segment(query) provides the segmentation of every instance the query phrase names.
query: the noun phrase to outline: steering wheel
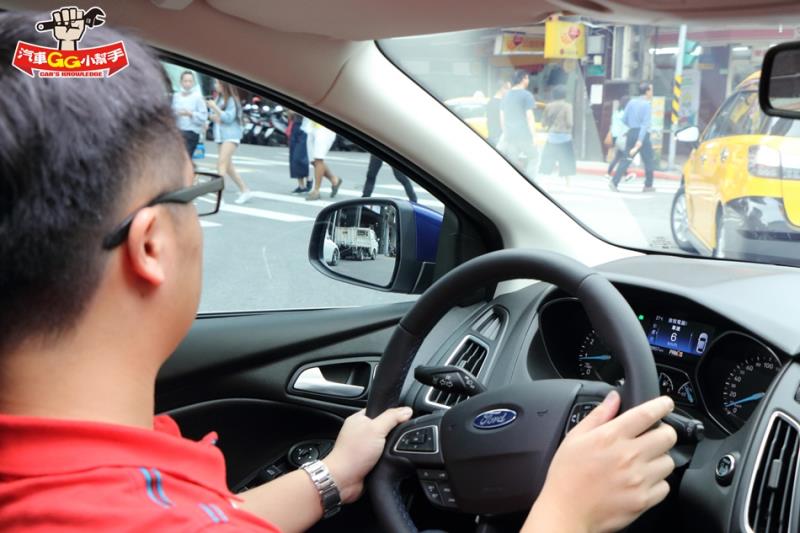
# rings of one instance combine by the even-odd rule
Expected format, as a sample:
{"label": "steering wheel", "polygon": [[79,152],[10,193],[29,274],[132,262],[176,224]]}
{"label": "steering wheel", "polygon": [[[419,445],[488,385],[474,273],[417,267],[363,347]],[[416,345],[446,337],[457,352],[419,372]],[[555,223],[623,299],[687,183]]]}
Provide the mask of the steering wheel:
{"label": "steering wheel", "polygon": [[[553,454],[567,431],[613,388],[606,383],[566,379],[553,379],[489,390],[460,403],[446,411],[418,417],[398,426],[389,436],[382,457],[367,481],[367,488],[384,530],[409,533],[418,531],[401,500],[400,481],[418,475],[430,500],[438,507],[478,514],[500,514],[529,509],[542,487]],[[548,251],[516,249],[493,252],[464,263],[438,280],[417,301],[398,324],[380,361],[367,403],[366,415],[372,418],[398,404],[403,383],[423,339],[460,297],[480,286],[512,279],[537,279],[561,287],[580,300],[594,328],[622,364],[626,380],[620,391],[623,410],[659,396],[657,373],[647,339],[631,307],[609,281],[595,271],[568,257]]]}

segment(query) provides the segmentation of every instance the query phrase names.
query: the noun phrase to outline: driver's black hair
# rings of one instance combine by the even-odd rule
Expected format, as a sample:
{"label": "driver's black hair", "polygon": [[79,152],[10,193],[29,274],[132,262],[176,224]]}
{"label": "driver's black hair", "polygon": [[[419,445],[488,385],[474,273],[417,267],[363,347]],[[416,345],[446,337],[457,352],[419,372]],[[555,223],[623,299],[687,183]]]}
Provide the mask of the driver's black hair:
{"label": "driver's black hair", "polygon": [[133,39],[104,27],[87,29],[79,45],[82,50],[123,40],[130,65],[108,78],[32,78],[10,65],[18,40],[53,48],[58,47],[50,32],[35,32],[35,22],[51,18],[49,13],[0,12],[0,84],[4,101],[0,108],[0,355],[32,336],[56,336],[74,325],[96,290],[109,253],[101,248],[101,239],[125,217],[137,175],[154,181],[156,192],[180,186],[186,156],[171,110],[163,68],[150,51]]}
{"label": "driver's black hair", "polygon": [[641,82],[638,88],[638,94],[641,95],[645,95],[652,87],[652,83],[648,82]]}

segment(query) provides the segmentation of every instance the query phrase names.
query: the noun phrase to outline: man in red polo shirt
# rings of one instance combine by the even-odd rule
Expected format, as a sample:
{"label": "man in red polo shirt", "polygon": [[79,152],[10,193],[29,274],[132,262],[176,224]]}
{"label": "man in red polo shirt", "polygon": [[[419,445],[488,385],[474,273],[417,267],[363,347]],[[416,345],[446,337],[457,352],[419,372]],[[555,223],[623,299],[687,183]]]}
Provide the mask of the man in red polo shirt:
{"label": "man in red polo shirt", "polygon": [[[412,415],[409,408],[390,409],[372,421],[359,412],[346,420],[328,458],[235,497],[226,487],[224,460],[213,434],[198,443],[184,439],[170,417],[153,417],[155,380],[158,370],[186,334],[194,318],[200,295],[202,237],[193,198],[219,193],[220,179],[194,174],[172,114],[160,64],[142,45],[103,27],[86,33],[80,46],[86,48],[124,40],[130,66],[109,78],[32,78],[8,64],[19,40],[52,46],[33,26],[47,15],[0,13],[0,79],[4,100],[0,113],[0,500],[0,528],[4,531],[198,531],[215,528],[227,531],[303,531],[339,506],[359,498],[365,477],[380,457],[389,430]],[[674,430],[664,427],[638,435],[672,409],[669,399],[654,400],[613,420],[620,398],[614,394],[568,435],[554,459],[544,491],[531,512],[527,527],[580,531],[621,527],[667,495],[664,478],[673,467],[665,452],[674,442]],[[60,11],[58,21],[68,26],[82,15],[74,7]],[[636,472],[641,482],[629,483]]]}

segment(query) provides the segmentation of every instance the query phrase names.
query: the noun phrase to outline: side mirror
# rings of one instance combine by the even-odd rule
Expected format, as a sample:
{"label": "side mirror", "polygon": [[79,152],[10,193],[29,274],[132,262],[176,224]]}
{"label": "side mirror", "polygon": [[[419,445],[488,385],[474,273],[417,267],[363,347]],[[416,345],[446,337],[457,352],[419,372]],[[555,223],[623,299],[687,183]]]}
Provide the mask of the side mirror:
{"label": "side mirror", "polygon": [[700,136],[700,129],[696,126],[689,126],[681,130],[676,133],[676,140],[680,142],[694,143],[698,141]]}
{"label": "side mirror", "polygon": [[800,119],[800,41],[795,41],[774,46],[767,51],[764,58],[761,74],[759,89],[759,102],[762,109],[767,115],[795,119]]}
{"label": "side mirror", "polygon": [[391,292],[418,294],[424,291],[432,282],[443,216],[439,213],[420,205],[403,200],[376,198],[364,198],[338,202],[323,209],[318,215],[313,228],[309,246],[309,261],[321,273],[331,278],[348,283]]}

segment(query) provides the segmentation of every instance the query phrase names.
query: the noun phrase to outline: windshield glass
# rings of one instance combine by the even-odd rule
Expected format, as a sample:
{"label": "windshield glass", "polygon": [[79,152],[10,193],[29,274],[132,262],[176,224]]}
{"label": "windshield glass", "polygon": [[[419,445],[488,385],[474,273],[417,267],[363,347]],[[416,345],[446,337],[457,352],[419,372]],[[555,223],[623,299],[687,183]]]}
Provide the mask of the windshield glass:
{"label": "windshield glass", "polygon": [[767,48],[799,38],[796,24],[731,26],[719,24],[664,27],[622,24],[579,17],[554,16],[535,26],[489,29],[383,40],[378,45],[392,61],[469,125],[534,184],[597,236],[620,245],[641,249],[800,266],[800,122],[765,116],[758,105],[758,73]]}

